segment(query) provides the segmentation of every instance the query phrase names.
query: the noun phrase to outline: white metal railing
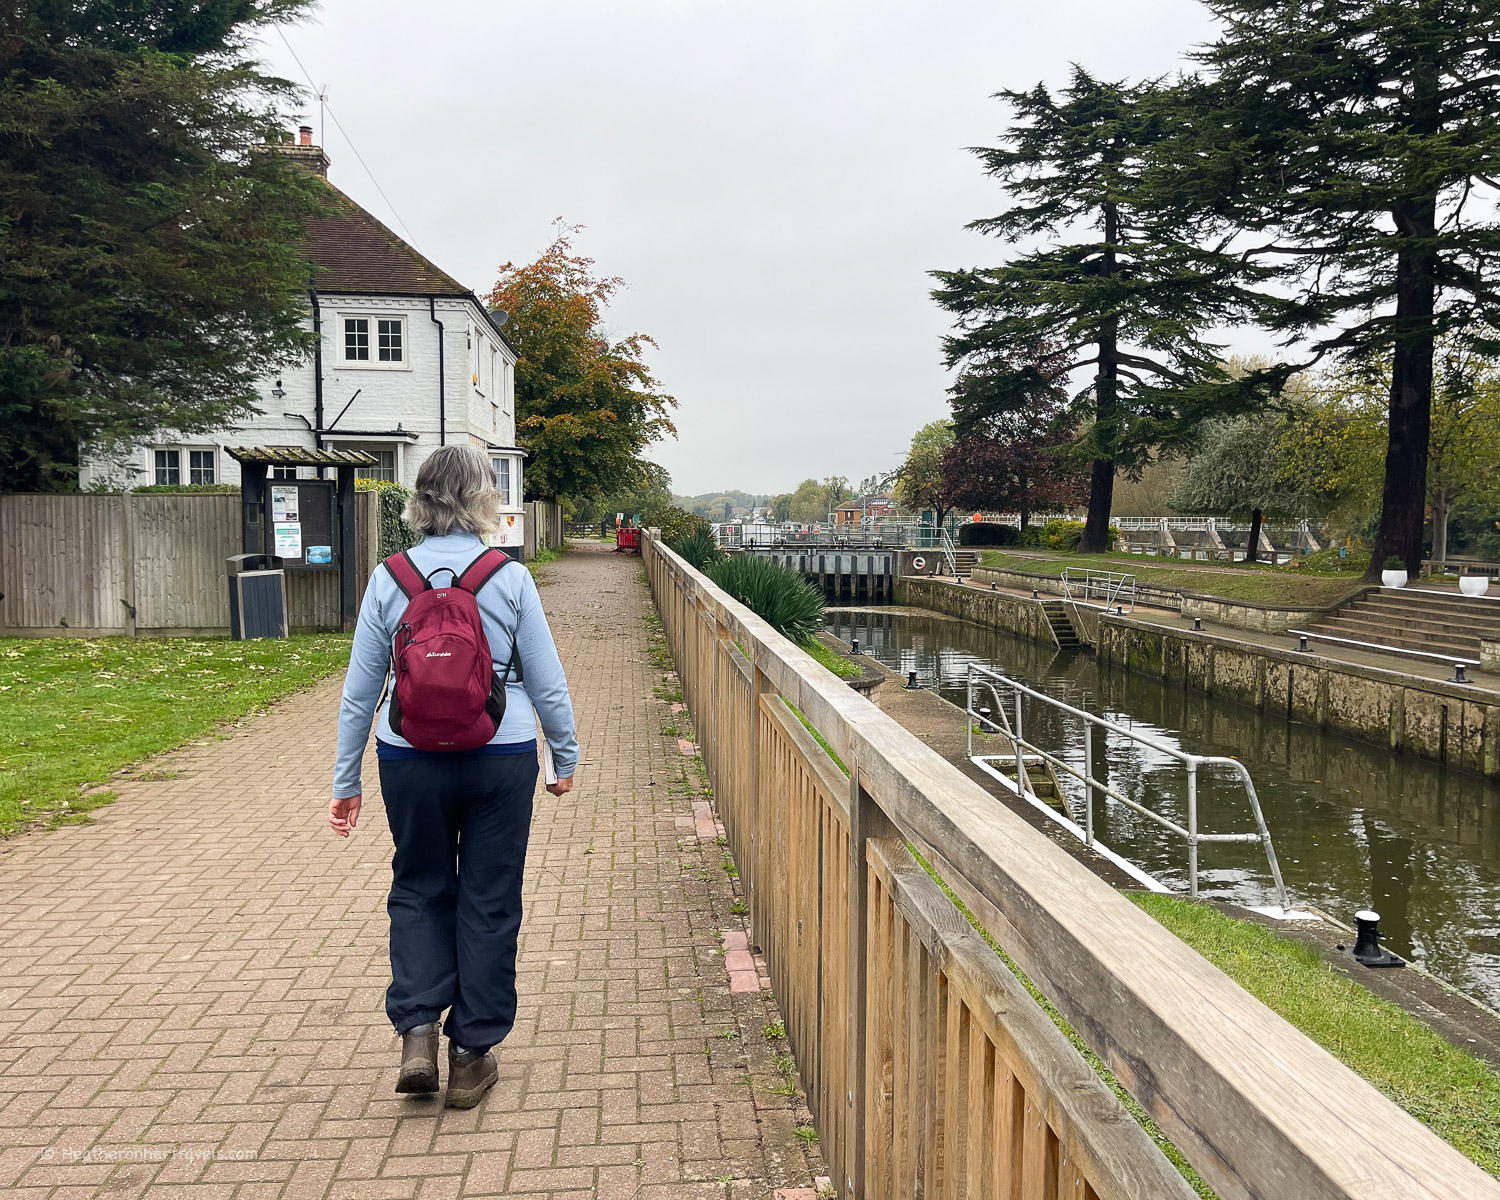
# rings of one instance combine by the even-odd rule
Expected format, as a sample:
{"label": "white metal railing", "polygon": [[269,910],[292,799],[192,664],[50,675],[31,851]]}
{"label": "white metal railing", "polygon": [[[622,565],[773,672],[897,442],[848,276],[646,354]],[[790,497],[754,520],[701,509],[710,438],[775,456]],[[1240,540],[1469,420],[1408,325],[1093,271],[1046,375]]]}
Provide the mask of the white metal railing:
{"label": "white metal railing", "polygon": [[[1014,785],[1019,795],[1095,850],[1156,890],[1170,890],[1121,856],[1094,839],[1094,808],[1096,792],[1133,810],[1185,840],[1189,849],[1189,895],[1198,898],[1199,846],[1204,843],[1231,842],[1262,843],[1283,915],[1289,911],[1288,898],[1269,830],[1249,771],[1237,758],[1196,755],[1166,741],[1073,706],[993,670],[970,663],[966,680],[967,754],[969,761],[1007,786],[1011,782],[996,763],[1012,763],[1017,770]],[[1135,742],[1177,761],[1186,769],[1186,826],[1153,810],[1094,777],[1092,728],[1097,727]],[[1199,829],[1198,782],[1204,768],[1225,770],[1241,783],[1258,831],[1253,833],[1205,833]],[[1024,737],[1022,697],[1083,721],[1084,762],[1082,769]],[[1083,825],[1056,811],[1037,796],[1027,769],[1027,761],[1044,763],[1084,785]],[[1011,755],[976,754],[974,744],[976,721],[1011,744]],[[981,707],[975,701],[982,692],[991,698],[995,708]]]}
{"label": "white metal railing", "polygon": [[941,550],[944,556],[948,574],[957,577],[958,573],[956,555],[956,549],[952,539],[945,529],[941,533]]}
{"label": "white metal railing", "polygon": [[1073,602],[1101,606],[1106,609],[1125,608],[1133,613],[1136,596],[1136,578],[1134,574],[1087,570],[1080,575],[1065,568],[1061,575],[1065,598]]}

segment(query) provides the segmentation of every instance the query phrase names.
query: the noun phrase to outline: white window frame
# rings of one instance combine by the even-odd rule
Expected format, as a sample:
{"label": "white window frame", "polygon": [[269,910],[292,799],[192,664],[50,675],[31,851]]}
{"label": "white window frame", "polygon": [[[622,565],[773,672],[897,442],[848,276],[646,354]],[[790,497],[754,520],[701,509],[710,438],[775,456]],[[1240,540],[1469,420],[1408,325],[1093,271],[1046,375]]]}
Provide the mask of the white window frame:
{"label": "white window frame", "polygon": [[[188,482],[193,485],[200,486],[212,485],[220,482],[218,470],[217,453],[214,447],[186,447],[188,470]],[[202,471],[202,467],[194,463],[194,458],[199,455],[208,455],[207,471],[210,478],[203,480],[194,479],[193,474]]]}
{"label": "white window frame", "polygon": [[390,454],[390,475],[384,475],[384,465],[373,468],[360,467],[355,470],[356,479],[373,479],[399,482],[399,474],[401,465],[400,456],[397,447],[373,446],[360,448],[366,453],[378,456]]}
{"label": "white window frame", "polygon": [[518,473],[515,469],[513,455],[492,455],[491,461],[496,480],[496,487],[500,494],[500,508],[517,508],[520,504],[514,501],[516,478]]}
{"label": "white window frame", "polygon": [[[411,341],[408,321],[406,314],[374,311],[367,312],[345,311],[338,314],[336,356],[337,369],[345,370],[411,371],[411,359]],[[398,361],[380,361],[381,322],[395,322],[399,325],[400,351],[402,358]],[[354,321],[366,322],[365,336],[367,340],[366,345],[370,357],[366,359],[348,357],[348,324]]]}
{"label": "white window frame", "polygon": [[[156,486],[179,486],[182,482],[182,451],[180,447],[170,446],[158,446],[151,449],[151,474],[152,484]],[[161,479],[160,474],[164,472],[175,472],[177,479]],[[170,456],[159,460],[159,456]]]}

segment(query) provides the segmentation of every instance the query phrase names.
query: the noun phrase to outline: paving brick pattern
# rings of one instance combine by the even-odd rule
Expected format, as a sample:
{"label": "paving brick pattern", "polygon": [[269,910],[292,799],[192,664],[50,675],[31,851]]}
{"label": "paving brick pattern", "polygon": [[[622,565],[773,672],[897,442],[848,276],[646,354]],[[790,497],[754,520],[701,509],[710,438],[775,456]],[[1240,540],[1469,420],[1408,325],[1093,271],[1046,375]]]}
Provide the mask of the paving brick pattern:
{"label": "paving brick pattern", "polygon": [[362,825],[347,843],[325,828],[339,682],[333,679],[230,732],[171,754],[122,784],[94,824],[27,836],[0,845],[0,1193],[28,1200],[103,1197],[299,1198],[592,1197],[617,1199],[809,1197],[822,1166],[797,1129],[808,1117],[771,1057],[787,1048],[762,1033],[777,1013],[732,909],[735,887],[693,761],[664,730],[687,720],[654,694],[663,676],[651,656],[648,600],[638,562],[598,552],[577,552],[552,568],[543,589],[573,690],[585,756],[576,790],[560,800],[539,792],[526,889],[518,1026],[500,1051],[500,1081],[481,1106],[465,1113],[393,1094],[398,1043],[384,1019],[389,842],[371,759]]}

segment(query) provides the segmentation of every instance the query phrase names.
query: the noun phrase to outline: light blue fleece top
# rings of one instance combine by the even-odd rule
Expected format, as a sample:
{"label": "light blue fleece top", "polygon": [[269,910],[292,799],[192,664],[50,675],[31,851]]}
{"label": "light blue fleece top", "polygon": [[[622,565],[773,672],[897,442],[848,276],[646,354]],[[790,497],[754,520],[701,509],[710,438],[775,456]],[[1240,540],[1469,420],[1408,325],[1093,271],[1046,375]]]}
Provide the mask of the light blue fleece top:
{"label": "light blue fleece top", "polygon": [[[557,651],[532,575],[520,564],[507,564],[480,589],[476,598],[496,669],[503,672],[516,644],[525,684],[509,679],[504,719],[490,744],[526,743],[536,739],[536,717],[553,752],[557,774],[564,778],[574,775],[579,753],[569,692]],[[359,612],[340,710],[337,759],[332,794],[338,799],[362,793],[361,762],[389,667],[392,639],[408,601],[389,571],[382,566],[373,571]],[[441,567],[460,573],[486,548],[479,537],[468,532],[425,538],[409,552],[415,565],[429,579]],[[396,746],[410,746],[390,729],[387,702],[380,710],[377,739]],[[433,581],[439,585],[451,582],[446,570]]]}

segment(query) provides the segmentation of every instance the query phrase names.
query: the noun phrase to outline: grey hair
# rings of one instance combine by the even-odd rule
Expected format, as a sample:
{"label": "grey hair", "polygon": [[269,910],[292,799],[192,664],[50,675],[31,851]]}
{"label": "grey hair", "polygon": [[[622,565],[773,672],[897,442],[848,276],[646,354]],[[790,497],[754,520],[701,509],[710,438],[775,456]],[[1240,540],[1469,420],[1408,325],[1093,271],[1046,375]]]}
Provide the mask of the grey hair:
{"label": "grey hair", "polygon": [[424,461],[418,472],[415,489],[404,508],[403,519],[412,531],[423,537],[466,531],[486,538],[498,528],[499,495],[490,462],[482,452],[470,445],[447,445],[437,449]]}

